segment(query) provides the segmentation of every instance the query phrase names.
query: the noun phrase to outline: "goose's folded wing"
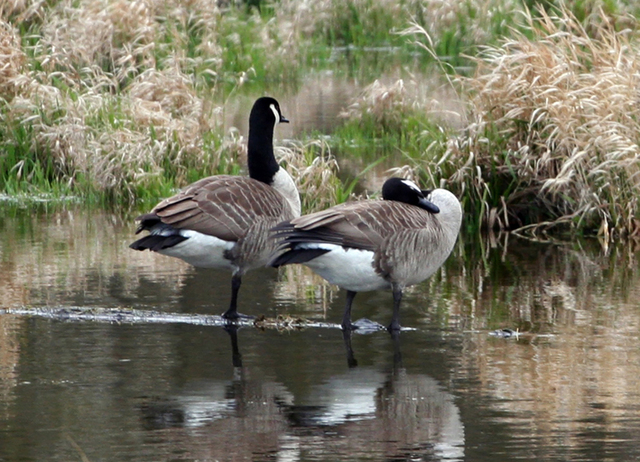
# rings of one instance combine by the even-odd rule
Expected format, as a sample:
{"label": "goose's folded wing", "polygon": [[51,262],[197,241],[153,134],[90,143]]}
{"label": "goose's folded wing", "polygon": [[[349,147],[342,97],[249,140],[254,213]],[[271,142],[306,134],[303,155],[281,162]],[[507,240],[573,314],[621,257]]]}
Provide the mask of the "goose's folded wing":
{"label": "goose's folded wing", "polygon": [[154,208],[153,212],[166,224],[178,229],[187,229],[231,241],[239,240],[257,220],[267,219],[275,222],[291,217],[287,213],[289,207],[284,197],[270,186],[247,177],[227,176],[215,176],[200,180],[174,196],[163,201]]}
{"label": "goose's folded wing", "polygon": [[413,206],[391,201],[360,201],[340,205],[323,211],[303,216],[282,224],[273,229],[277,238],[285,238],[280,247],[288,247],[292,244],[306,242],[336,244],[351,248],[367,250],[375,250],[387,237],[404,229],[417,229],[424,228],[430,218],[428,212]]}

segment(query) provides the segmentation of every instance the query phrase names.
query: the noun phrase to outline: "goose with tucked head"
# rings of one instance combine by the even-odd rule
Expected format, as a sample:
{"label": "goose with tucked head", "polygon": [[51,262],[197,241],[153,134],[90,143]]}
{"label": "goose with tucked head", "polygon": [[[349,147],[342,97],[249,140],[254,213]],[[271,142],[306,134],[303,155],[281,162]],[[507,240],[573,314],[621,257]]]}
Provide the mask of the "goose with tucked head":
{"label": "goose with tucked head", "polygon": [[276,161],[273,148],[273,138],[275,125],[289,121],[282,115],[278,101],[269,97],[261,97],[254,103],[249,120],[248,159],[249,177],[223,175],[207,177],[188,186],[177,194],[160,202],[151,212],[136,218],[140,223],[136,233],[146,230],[150,233],[129,245],[134,250],[148,250],[181,259],[196,267],[226,269],[232,271],[232,293],[229,307],[223,314],[224,318],[231,320],[241,317],[237,310],[238,293],[243,275],[249,270],[265,265],[276,244],[269,237],[269,229],[285,220],[290,220],[300,215],[300,198],[293,179]]}
{"label": "goose with tucked head", "polygon": [[347,331],[356,328],[351,322],[352,302],[357,292],[387,289],[392,289],[394,302],[392,320],[388,328],[391,332],[400,330],[399,315],[403,289],[427,279],[444,263],[452,251],[461,226],[462,210],[459,201],[451,192],[443,189],[424,191],[410,181],[398,178],[390,178],[384,183],[382,191],[383,200],[366,200],[342,204],[322,211],[285,221],[272,230],[279,247],[268,265],[276,267],[295,263],[304,264],[329,282],[347,290],[346,304],[341,327]]}

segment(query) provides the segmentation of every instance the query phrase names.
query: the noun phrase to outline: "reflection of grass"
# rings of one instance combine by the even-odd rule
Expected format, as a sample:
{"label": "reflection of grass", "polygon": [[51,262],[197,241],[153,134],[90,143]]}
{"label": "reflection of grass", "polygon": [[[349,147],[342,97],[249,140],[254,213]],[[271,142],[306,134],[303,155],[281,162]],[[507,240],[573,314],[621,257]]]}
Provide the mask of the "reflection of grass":
{"label": "reflection of grass", "polygon": [[83,294],[77,300],[94,300],[105,296],[115,282],[121,280],[125,288],[145,284],[153,285],[157,291],[170,290],[179,286],[182,279],[190,270],[190,266],[179,260],[148,252],[135,252],[127,247],[133,239],[134,228],[132,217],[122,218],[82,207],[43,202],[39,207],[19,208],[2,205],[0,243],[3,258],[0,262],[0,292],[5,307],[33,304],[45,304],[52,300],[67,300],[66,295],[73,293]]}

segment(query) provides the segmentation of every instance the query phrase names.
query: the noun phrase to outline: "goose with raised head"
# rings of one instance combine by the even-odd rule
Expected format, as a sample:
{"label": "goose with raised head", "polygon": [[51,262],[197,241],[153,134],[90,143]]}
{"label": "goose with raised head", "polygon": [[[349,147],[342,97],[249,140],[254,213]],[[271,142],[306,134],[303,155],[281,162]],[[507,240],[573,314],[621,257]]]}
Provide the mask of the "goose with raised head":
{"label": "goose with raised head", "polygon": [[136,250],[149,250],[181,259],[196,267],[232,270],[232,293],[229,307],[223,314],[224,318],[232,320],[242,316],[237,312],[237,299],[242,277],[246,271],[265,265],[275,248],[275,242],[269,238],[269,230],[279,223],[299,216],[301,207],[299,195],[293,179],[276,161],[273,148],[274,129],[278,123],[289,122],[281,113],[279,103],[271,97],[261,97],[254,104],[249,117],[248,162],[249,177],[224,175],[213,176],[202,179],[188,186],[177,194],[160,202],[151,212],[136,218],[140,222],[136,234],[146,229],[150,234],[132,243],[130,247]]}
{"label": "goose with raised head", "polygon": [[350,330],[356,328],[351,322],[352,302],[357,292],[387,289],[392,289],[394,302],[392,321],[388,327],[390,331],[400,330],[399,315],[400,305],[404,288],[418,283],[430,277],[446,260],[452,251],[461,226],[462,210],[458,199],[444,188],[426,192],[410,181],[398,178],[390,178],[384,183],[382,191],[383,200],[368,200],[346,203],[318,212],[285,221],[273,229],[274,237],[278,242],[278,249],[268,264],[275,267],[295,263],[304,264],[329,282],[347,290],[346,304],[342,322],[343,329]]}

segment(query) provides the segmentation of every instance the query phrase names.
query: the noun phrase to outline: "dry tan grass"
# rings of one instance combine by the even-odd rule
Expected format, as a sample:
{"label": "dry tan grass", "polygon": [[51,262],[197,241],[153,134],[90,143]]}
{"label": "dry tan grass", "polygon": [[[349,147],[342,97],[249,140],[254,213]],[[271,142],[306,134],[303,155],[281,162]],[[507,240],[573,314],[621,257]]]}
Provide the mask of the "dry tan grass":
{"label": "dry tan grass", "polygon": [[349,0],[285,0],[279,2],[276,14],[286,33],[298,35],[305,37],[315,34],[329,33],[329,30],[339,24],[343,24],[345,20],[360,20],[362,28],[377,28],[375,22],[381,14],[398,17],[407,17],[408,6],[396,0],[381,0],[371,1]]}
{"label": "dry tan grass", "polygon": [[[464,42],[481,44],[491,42],[495,36],[495,32],[491,30],[493,25],[493,18],[503,18],[516,19],[523,10],[522,0],[470,0],[458,2],[453,2],[446,0],[418,0],[411,2],[411,19],[415,24],[419,18],[424,27],[424,31],[429,38],[432,46],[439,40],[443,40],[451,31],[455,30],[464,35],[456,38]],[[401,34],[406,34],[407,30],[404,30]]]}
{"label": "dry tan grass", "polygon": [[38,44],[39,59],[42,67],[50,77],[63,78],[71,88],[81,90],[89,86],[94,88],[107,83],[115,90],[126,77],[137,74],[142,68],[154,65],[152,54],[153,42],[158,29],[153,27],[155,23],[154,12],[147,2],[132,2],[121,0],[113,1],[107,0],[71,2],[66,0],[58,3],[55,8],[48,9],[44,18],[41,31],[42,37]]}
{"label": "dry tan grass", "polygon": [[421,75],[414,75],[409,80],[403,79],[378,79],[363,89],[341,113],[340,116],[351,121],[367,121],[373,124],[376,130],[395,132],[401,132],[404,124],[409,116],[422,114],[427,116],[430,120],[449,127],[459,127],[466,126],[466,108],[463,103],[463,97],[453,91],[451,86],[443,84],[443,80],[434,72],[431,76]]}
{"label": "dry tan grass", "polygon": [[12,19],[16,22],[27,21],[44,16],[44,9],[47,3],[47,0],[5,0],[0,3],[0,19]]}
{"label": "dry tan grass", "polygon": [[[0,6],[0,90],[8,103],[6,121],[31,128],[28,151],[53,161],[57,175],[68,183],[91,182],[94,189],[133,198],[136,192],[166,175],[183,185],[196,169],[208,173],[219,168],[226,172],[241,158],[244,141],[236,132],[223,132],[224,103],[211,104],[212,85],[226,55],[223,43],[243,43],[242,24],[213,0],[60,0],[56,2],[10,0]],[[478,72],[473,78],[461,79],[461,94],[471,93],[471,123],[463,136],[454,139],[442,161],[425,169],[433,184],[444,176],[471,198],[489,226],[512,228],[527,226],[538,218],[549,224],[563,222],[600,228],[603,234],[635,231],[637,184],[636,146],[637,70],[635,45],[625,33],[616,33],[605,15],[593,15],[584,27],[566,12],[560,18],[526,16],[534,40],[518,35],[498,47],[488,47],[478,59]],[[356,12],[362,27],[387,26],[386,18],[397,13],[421,20],[423,37],[436,37],[455,26],[469,9],[485,19],[467,22],[475,43],[491,37],[486,17],[513,14],[519,3],[515,0],[458,2],[381,0],[373,2],[281,1],[271,21],[253,13],[247,21],[256,26],[258,43],[250,45],[269,57],[261,79],[277,74],[282,79],[299,62],[300,44]],[[436,111],[446,97],[430,102],[420,91],[420,79],[385,82],[382,78],[367,88],[345,112],[350,118],[369,119],[374,126],[394,131],[412,111]],[[328,198],[314,207],[330,206],[334,201],[335,161],[323,154],[316,160],[305,153],[300,165],[285,150],[281,151],[309,199]],[[22,19],[37,25],[38,40],[19,40],[13,24]],[[258,71],[249,67],[232,76],[239,85]],[[308,147],[287,147],[303,154]],[[327,152],[318,141],[314,152]],[[628,18],[615,24],[635,24]]]}
{"label": "dry tan grass", "polygon": [[437,168],[454,168],[450,180],[473,198],[483,210],[483,220],[490,227],[540,229],[564,223],[580,228],[595,229],[606,235],[638,232],[639,160],[638,134],[640,130],[640,55],[629,31],[617,32],[603,15],[594,18],[588,26],[591,33],[565,9],[560,17],[551,17],[541,10],[539,19],[528,14],[528,29],[533,35],[532,41],[521,34],[497,47],[487,47],[477,60],[478,68],[474,77],[460,79],[463,87],[470,92],[473,123],[464,134],[453,141]]}
{"label": "dry tan grass", "polygon": [[360,120],[367,118],[383,131],[400,131],[404,119],[407,113],[415,108],[415,101],[407,97],[407,92],[404,80],[400,79],[390,85],[386,85],[378,80],[375,81],[364,89],[356,99],[339,116],[353,120]]}
{"label": "dry tan grass", "polygon": [[[203,15],[193,20],[212,21],[218,9],[213,2],[191,2],[186,6],[163,1],[128,2],[123,0],[77,1],[62,0],[52,7],[39,10],[41,22],[40,39],[30,52],[38,66],[26,67],[25,53],[14,29],[6,21],[0,25],[0,89],[5,98],[12,98],[9,116],[20,124],[27,125],[34,131],[29,150],[52,159],[57,175],[70,185],[80,181],[90,183],[95,190],[134,198],[136,188],[162,173],[168,158],[176,168],[177,183],[189,168],[213,168],[203,162],[227,153],[224,148],[217,152],[205,152],[203,137],[209,132],[222,133],[221,108],[210,103],[196,89],[195,79],[185,69],[189,64],[180,54],[180,48],[168,52],[160,64],[154,57],[164,45],[153,40],[172,33],[171,39],[180,40],[179,33],[161,29],[166,22],[157,20],[162,12],[187,22],[190,13]],[[4,16],[26,14],[35,10],[17,2],[9,9],[2,10]]]}
{"label": "dry tan grass", "polygon": [[[0,91],[10,104],[6,112],[14,124],[27,126],[32,133],[27,150],[52,161],[56,176],[71,185],[81,182],[90,183],[93,190],[134,199],[137,190],[162,176],[172,177],[176,185],[183,185],[194,170],[208,173],[233,171],[244,156],[245,142],[234,129],[224,133],[225,103],[213,103],[211,83],[205,80],[215,77],[222,64],[223,49],[221,39],[243,41],[242,37],[226,32],[235,19],[233,14],[224,17],[217,0],[192,0],[179,2],[171,0],[61,0],[52,5],[42,2],[27,3],[15,0],[0,7]],[[291,29],[253,14],[250,19],[260,33],[257,46],[273,57],[267,63],[273,73],[287,70],[280,67],[283,61],[295,63],[298,34]],[[301,181],[317,191],[323,179],[334,170],[323,158],[316,161],[319,180],[312,180],[313,164],[298,165]],[[24,18],[38,21],[38,40],[30,42],[32,48],[27,52],[11,22]],[[254,71],[250,68],[235,75],[236,86],[241,86]],[[174,170],[167,175],[166,166]]]}
{"label": "dry tan grass", "polygon": [[16,30],[10,23],[0,22],[0,94],[4,100],[10,100],[19,93],[24,85],[28,83],[28,79],[23,76],[26,60],[26,56],[20,45],[20,40]]}
{"label": "dry tan grass", "polygon": [[[463,2],[453,2],[446,0],[375,0],[371,1],[351,0],[283,0],[278,2],[276,14],[284,34],[298,35],[304,38],[316,34],[329,34],[331,29],[344,24],[348,21],[358,21],[358,27],[370,30],[377,30],[386,17],[401,18],[396,23],[405,26],[411,19],[418,20],[427,25],[432,36],[441,37],[446,31],[456,27],[460,22],[465,22],[466,34],[474,41],[478,43],[486,42],[492,35],[487,25],[491,17],[498,14],[511,15],[522,9],[521,2],[517,0],[471,0]],[[473,13],[474,19],[469,18]],[[394,32],[392,29],[385,32]]]}
{"label": "dry tan grass", "polygon": [[284,147],[278,147],[277,156],[294,179],[298,189],[301,193],[302,209],[303,213],[309,213],[329,207],[337,203],[336,192],[340,182],[337,175],[339,169],[337,161],[331,153],[329,146],[325,141],[315,140],[304,143],[297,143]]}

